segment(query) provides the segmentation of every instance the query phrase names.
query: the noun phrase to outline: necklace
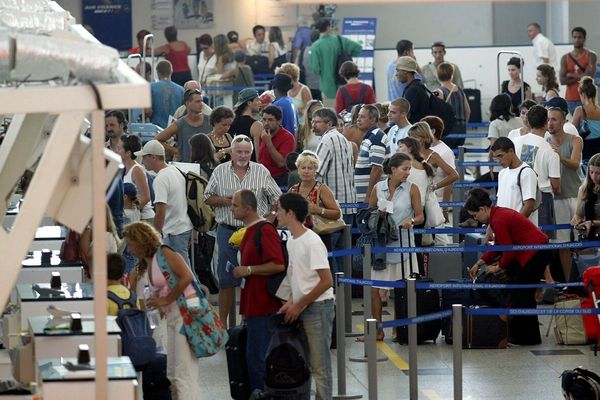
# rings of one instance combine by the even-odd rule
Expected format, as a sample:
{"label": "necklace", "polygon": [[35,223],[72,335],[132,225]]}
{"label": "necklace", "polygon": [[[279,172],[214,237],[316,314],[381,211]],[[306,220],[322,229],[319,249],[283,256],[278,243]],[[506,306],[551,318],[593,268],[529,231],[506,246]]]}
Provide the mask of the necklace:
{"label": "necklace", "polygon": [[226,135],[218,135],[213,132],[210,133],[212,134],[210,134],[215,144],[220,147],[223,147],[227,145],[227,140],[225,136]]}
{"label": "necklace", "polygon": [[302,182],[299,186],[298,191],[301,195],[307,199],[308,199],[312,191],[315,187],[317,184],[316,180],[315,182],[306,192],[306,194],[304,194],[302,189],[306,189],[306,187],[303,187]]}

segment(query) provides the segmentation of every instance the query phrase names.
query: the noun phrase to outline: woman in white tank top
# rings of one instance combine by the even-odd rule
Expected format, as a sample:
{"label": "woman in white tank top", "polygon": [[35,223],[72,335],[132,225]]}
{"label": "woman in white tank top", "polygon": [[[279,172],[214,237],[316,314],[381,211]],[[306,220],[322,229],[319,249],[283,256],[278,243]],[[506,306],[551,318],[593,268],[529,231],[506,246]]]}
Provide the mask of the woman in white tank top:
{"label": "woman in white tank top", "polygon": [[139,202],[141,215],[140,216],[142,221],[153,224],[154,214],[151,203],[150,189],[145,170],[135,159],[135,152],[141,150],[141,141],[137,136],[131,135],[122,135],[118,148],[118,152],[122,159],[125,166],[125,174],[123,180],[124,183],[133,183],[137,190],[138,195],[137,197]]}

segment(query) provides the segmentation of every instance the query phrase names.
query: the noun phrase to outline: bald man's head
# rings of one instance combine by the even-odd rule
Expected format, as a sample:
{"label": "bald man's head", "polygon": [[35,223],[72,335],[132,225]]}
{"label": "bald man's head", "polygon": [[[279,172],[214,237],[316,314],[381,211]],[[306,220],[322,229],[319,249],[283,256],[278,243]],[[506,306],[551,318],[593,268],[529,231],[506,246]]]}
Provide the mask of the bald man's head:
{"label": "bald man's head", "polygon": [[201,85],[198,81],[192,80],[188,80],[190,81],[185,82],[184,87],[185,90],[190,90],[196,89],[201,90]]}

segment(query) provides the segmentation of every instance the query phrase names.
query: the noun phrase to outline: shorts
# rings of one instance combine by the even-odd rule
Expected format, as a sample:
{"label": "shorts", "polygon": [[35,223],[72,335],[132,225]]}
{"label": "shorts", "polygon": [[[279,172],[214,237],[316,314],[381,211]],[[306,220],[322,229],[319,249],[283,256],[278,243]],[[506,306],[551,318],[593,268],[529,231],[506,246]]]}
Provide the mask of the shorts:
{"label": "shorts", "polygon": [[[575,214],[577,199],[573,197],[571,198],[554,199],[555,221],[556,224],[570,224],[571,221]],[[572,241],[572,230],[564,229],[556,231],[556,238],[552,241],[559,243]]]}
{"label": "shorts", "polygon": [[[538,209],[538,226],[545,225],[552,225],[556,223],[553,195],[550,193],[542,192],[542,201]],[[549,239],[555,239],[556,235],[556,230],[550,230],[546,231],[542,231],[547,235]]]}

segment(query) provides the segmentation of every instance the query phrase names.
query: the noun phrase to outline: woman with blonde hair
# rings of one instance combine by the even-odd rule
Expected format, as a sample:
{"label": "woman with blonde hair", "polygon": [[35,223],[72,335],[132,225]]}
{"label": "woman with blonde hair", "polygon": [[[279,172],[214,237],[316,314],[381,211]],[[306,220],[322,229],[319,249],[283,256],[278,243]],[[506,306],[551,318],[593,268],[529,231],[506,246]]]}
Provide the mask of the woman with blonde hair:
{"label": "woman with blonde hair", "polygon": [[288,90],[288,95],[293,101],[299,114],[299,125],[303,126],[305,121],[304,114],[305,108],[312,99],[312,97],[309,87],[299,82],[300,70],[296,64],[290,63],[283,63],[280,67],[276,68],[275,73],[284,73],[288,75],[292,78],[292,89]]}
{"label": "woman with blonde hair", "polygon": [[317,110],[323,108],[322,102],[318,100],[311,100],[307,102],[304,112],[303,118],[304,122],[298,132],[297,139],[297,151],[308,150],[315,151],[320,141],[320,137],[316,136],[312,130],[312,114]]}
{"label": "woman with blonde hair", "polygon": [[123,233],[128,247],[132,254],[139,259],[140,268],[147,270],[149,283],[154,295],[145,301],[145,306],[150,309],[158,308],[166,315],[167,331],[167,376],[171,383],[171,391],[174,398],[183,399],[200,399],[199,360],[192,352],[185,335],[180,332],[183,326],[183,318],[181,313],[188,310],[181,309],[177,302],[178,298],[182,296],[189,309],[200,306],[199,295],[192,284],[194,277],[190,268],[179,254],[169,247],[162,244],[161,236],[155,228],[145,222],[137,222],[125,226]]}
{"label": "woman with blonde hair", "polygon": [[441,156],[430,148],[434,141],[434,138],[429,125],[427,122],[418,122],[408,129],[408,137],[417,139],[421,145],[420,152],[424,162],[430,165],[434,171],[441,168],[445,174],[445,178],[435,183],[430,183],[430,189],[434,191],[438,189],[443,188],[450,185],[454,182],[458,180],[458,175],[455,169],[443,160]]}

